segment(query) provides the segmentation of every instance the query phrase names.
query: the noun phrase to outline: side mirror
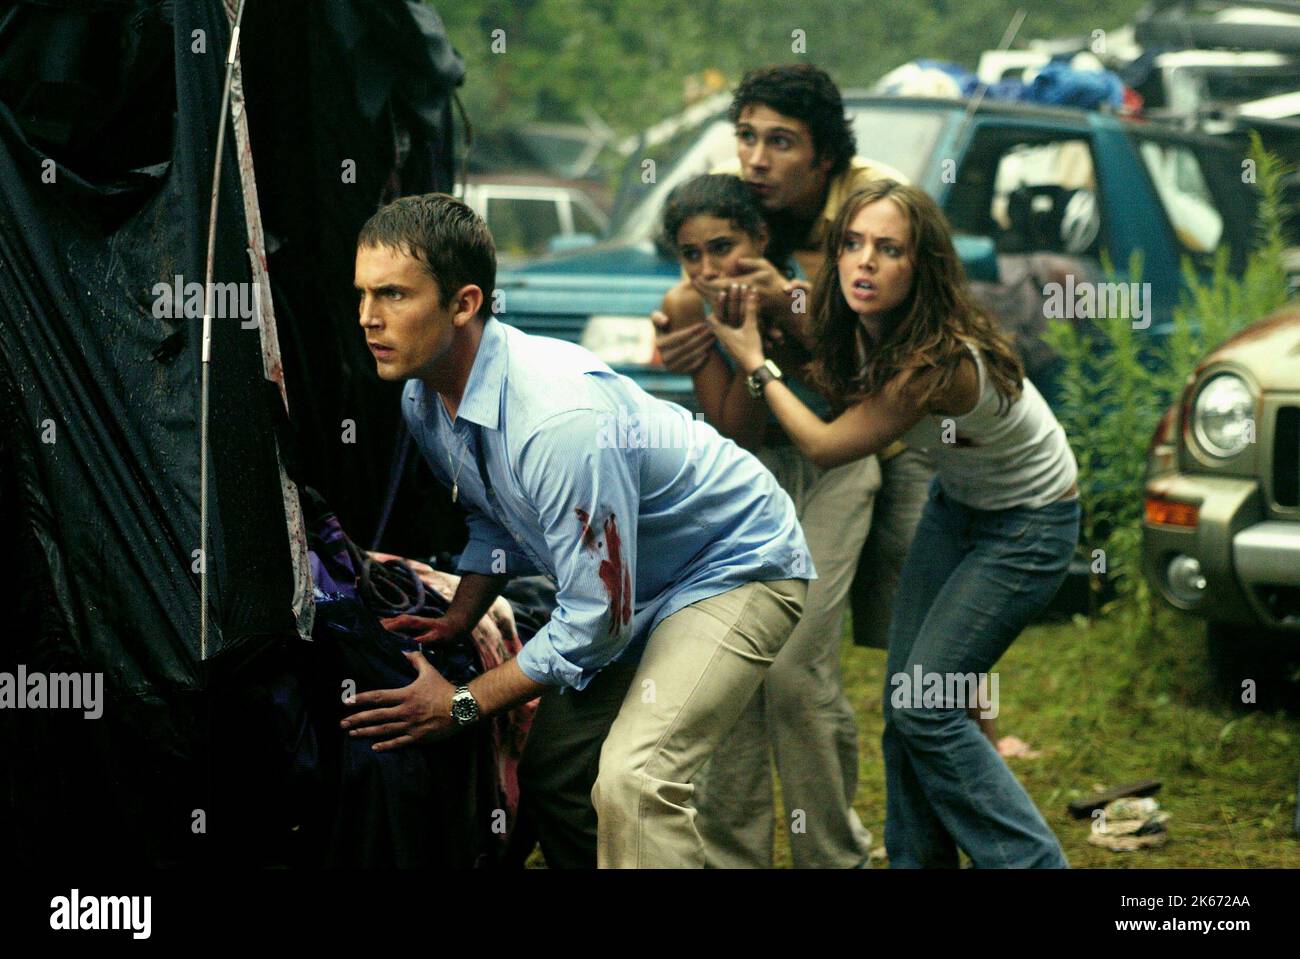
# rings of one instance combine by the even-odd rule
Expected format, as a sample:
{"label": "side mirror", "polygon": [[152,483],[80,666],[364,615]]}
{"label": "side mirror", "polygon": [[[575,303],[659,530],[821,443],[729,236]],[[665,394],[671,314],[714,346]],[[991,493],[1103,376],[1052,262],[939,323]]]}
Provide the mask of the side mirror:
{"label": "side mirror", "polygon": [[549,253],[562,253],[591,246],[597,243],[597,237],[590,233],[576,233],[568,235],[558,234],[549,239],[547,249]]}
{"label": "side mirror", "polygon": [[954,246],[970,280],[992,283],[1000,283],[1000,273],[995,244],[992,238],[972,235],[954,235]]}

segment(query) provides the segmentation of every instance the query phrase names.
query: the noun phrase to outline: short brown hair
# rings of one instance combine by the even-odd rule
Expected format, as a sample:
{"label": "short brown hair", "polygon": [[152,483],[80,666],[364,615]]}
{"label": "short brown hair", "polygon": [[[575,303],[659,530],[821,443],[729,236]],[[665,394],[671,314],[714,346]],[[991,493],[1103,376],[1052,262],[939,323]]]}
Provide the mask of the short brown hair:
{"label": "short brown hair", "polygon": [[358,234],[357,247],[386,247],[404,252],[418,260],[438,285],[442,306],[447,307],[456,292],[468,284],[476,285],[483,291],[483,305],[477,315],[486,319],[490,314],[490,301],[495,284],[496,258],[494,242],[484,221],[468,205],[447,194],[431,193],[399,198],[381,208],[368,219]]}

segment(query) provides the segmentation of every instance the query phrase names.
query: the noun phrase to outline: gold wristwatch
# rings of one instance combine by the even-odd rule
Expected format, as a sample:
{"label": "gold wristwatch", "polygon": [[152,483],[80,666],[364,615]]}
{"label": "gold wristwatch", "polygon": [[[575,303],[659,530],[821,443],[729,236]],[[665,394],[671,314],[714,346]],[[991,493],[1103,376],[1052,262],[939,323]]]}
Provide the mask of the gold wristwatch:
{"label": "gold wristwatch", "polygon": [[746,384],[751,396],[757,399],[762,398],[764,386],[770,381],[783,379],[783,375],[780,369],[772,359],[766,359],[762,365],[746,378]]}

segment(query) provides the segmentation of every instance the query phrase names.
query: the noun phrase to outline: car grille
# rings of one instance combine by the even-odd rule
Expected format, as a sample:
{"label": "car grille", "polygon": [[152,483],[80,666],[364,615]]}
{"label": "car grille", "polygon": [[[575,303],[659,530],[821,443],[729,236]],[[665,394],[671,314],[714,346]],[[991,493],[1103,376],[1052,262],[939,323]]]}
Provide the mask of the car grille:
{"label": "car grille", "polygon": [[505,322],[530,334],[555,338],[579,343],[589,319],[589,315],[543,315],[523,313],[512,314],[507,312],[499,317]]}
{"label": "car grille", "polygon": [[1255,588],[1256,596],[1271,618],[1281,623],[1293,623],[1300,622],[1300,588],[1278,585],[1262,585]]}
{"label": "car grille", "polygon": [[1300,407],[1290,406],[1278,409],[1275,431],[1275,442],[1273,454],[1273,482],[1274,500],[1280,506],[1294,507],[1300,504]]}

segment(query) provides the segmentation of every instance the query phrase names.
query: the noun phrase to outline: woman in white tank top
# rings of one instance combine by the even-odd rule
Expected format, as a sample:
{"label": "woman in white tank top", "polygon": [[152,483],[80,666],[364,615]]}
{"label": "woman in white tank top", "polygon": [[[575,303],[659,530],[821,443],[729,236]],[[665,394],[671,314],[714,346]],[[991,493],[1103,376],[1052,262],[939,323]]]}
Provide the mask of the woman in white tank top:
{"label": "woman in white tank top", "polygon": [[[1064,579],[1078,539],[1077,467],[1063,430],[1029,379],[1012,347],[970,295],[943,213],[924,191],[880,179],[847,199],[827,237],[826,258],[812,297],[813,380],[845,409],[827,424],[805,407],[763,355],[754,294],[735,288],[710,323],[721,342],[765,398],[786,432],[815,464],[826,468],[874,453],[898,439],[930,451],[938,471],[899,583],[890,632],[882,741],[887,783],[886,845],[892,867],[956,867],[960,847],[977,867],[1066,867],[1059,843],[1004,761],[965,712],[971,705],[995,716],[999,676],[989,671],[1029,621],[1049,603]],[[994,701],[978,695],[982,678]]]}

